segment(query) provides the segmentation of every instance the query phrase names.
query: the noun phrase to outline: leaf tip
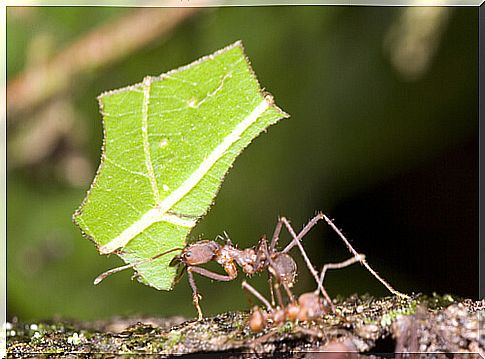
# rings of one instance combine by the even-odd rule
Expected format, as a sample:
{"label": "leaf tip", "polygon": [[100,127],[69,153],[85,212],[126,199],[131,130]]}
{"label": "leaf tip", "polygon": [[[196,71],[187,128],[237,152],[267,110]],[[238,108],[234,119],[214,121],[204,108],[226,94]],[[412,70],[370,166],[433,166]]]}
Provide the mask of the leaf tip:
{"label": "leaf tip", "polygon": [[244,48],[242,41],[243,40],[238,40],[234,42],[231,46]]}
{"label": "leaf tip", "polygon": [[274,98],[272,94],[268,92],[263,90],[263,95],[265,100],[271,108],[275,109],[281,117],[282,118],[288,118],[291,116],[290,115],[277,106],[274,100]]}

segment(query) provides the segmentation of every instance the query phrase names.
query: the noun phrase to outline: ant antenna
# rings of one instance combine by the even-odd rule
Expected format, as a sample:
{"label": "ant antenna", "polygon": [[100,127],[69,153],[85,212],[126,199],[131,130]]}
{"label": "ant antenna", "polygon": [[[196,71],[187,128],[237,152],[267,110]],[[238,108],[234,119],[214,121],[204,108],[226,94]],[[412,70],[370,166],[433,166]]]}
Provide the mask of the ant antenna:
{"label": "ant antenna", "polygon": [[150,258],[146,259],[136,262],[123,266],[111,269],[99,275],[94,281],[94,285],[98,284],[107,277],[113,274],[117,273],[126,269],[132,268],[138,265],[140,265],[157,259],[169,253],[179,250],[183,250],[183,248],[179,248],[177,247],[164,252],[158,254]]}

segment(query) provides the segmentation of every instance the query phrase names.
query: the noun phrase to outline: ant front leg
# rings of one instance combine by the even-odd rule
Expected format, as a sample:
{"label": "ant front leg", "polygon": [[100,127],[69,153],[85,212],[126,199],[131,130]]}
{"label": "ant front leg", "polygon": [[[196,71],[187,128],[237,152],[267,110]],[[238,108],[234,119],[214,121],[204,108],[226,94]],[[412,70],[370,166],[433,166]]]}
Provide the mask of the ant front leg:
{"label": "ant front leg", "polygon": [[286,282],[282,282],[281,284],[282,284],[287,294],[288,298],[291,304],[295,302],[295,298],[289,286]]}
{"label": "ant front leg", "polygon": [[274,307],[276,305],[275,300],[275,296],[273,286],[273,281],[272,274],[268,271],[268,282],[270,293],[271,299],[271,303]]}
{"label": "ant front leg", "polygon": [[[255,272],[261,271],[264,268],[268,265],[266,264],[271,262],[271,258],[270,251],[268,247],[267,241],[265,237],[262,237],[259,242],[256,251],[256,257],[254,261],[253,270]],[[273,288],[273,275],[271,271],[267,271],[268,275],[268,283],[270,291],[272,305],[275,306],[275,294]],[[280,231],[274,233],[271,246],[275,240],[274,238],[278,236]],[[280,293],[278,300],[280,299],[281,295]]]}
{"label": "ant front leg", "polygon": [[[194,305],[198,312],[198,319],[201,320],[203,316],[199,303],[200,297],[192,273],[197,273],[208,278],[219,281],[230,281],[236,278],[237,274],[237,271],[234,267],[234,271],[232,271],[227,275],[223,275],[218,273],[212,272],[204,268],[195,266],[187,266],[187,271],[190,285],[192,289],[193,293],[193,299]],[[229,268],[224,268],[227,270]]]}

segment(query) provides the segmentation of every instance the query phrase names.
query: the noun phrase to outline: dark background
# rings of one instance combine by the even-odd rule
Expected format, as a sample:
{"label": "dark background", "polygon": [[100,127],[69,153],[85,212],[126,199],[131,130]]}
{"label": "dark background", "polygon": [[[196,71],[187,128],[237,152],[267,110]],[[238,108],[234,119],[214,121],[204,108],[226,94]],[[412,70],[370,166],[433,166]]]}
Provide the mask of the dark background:
{"label": "dark background", "polygon": [[[255,244],[262,234],[271,234],[279,214],[287,216],[298,229],[319,210],[327,212],[359,251],[365,253],[370,264],[401,292],[445,293],[478,299],[478,8],[279,7],[200,8],[146,42],[111,59],[103,58],[98,36],[102,36],[101,26],[116,33],[118,20],[137,21],[138,8],[8,7],[7,11],[8,117],[7,237],[8,284],[8,318],[37,319],[55,315],[85,319],[103,318],[118,314],[195,315],[189,287],[184,278],[172,292],[159,292],[130,279],[130,273],[120,273],[95,287],[91,281],[100,273],[122,263],[117,256],[102,257],[71,222],[71,216],[82,200],[99,162],[102,132],[96,97],[101,92],[139,82],[146,75],[156,75],[180,66],[241,39],[262,86],[273,94],[278,105],[292,116],[256,139],[239,158],[226,178],[213,208],[190,236],[212,239],[224,231],[242,248]],[[240,288],[241,277],[231,283],[211,283],[208,279],[197,278],[203,297],[202,306],[206,314],[250,307]],[[358,264],[350,268],[330,273],[325,285],[332,296],[368,292],[375,295],[387,295],[386,290]],[[346,259],[349,254],[336,235],[322,223],[309,234],[304,243],[315,266]],[[83,41],[89,34],[101,61],[81,67],[76,61],[89,57],[82,50],[72,57],[69,49]],[[314,284],[300,260],[296,293],[314,289]],[[265,292],[265,275],[250,280]],[[166,9],[144,9],[163,17]],[[148,32],[148,19],[136,28]],[[63,80],[64,85],[52,91]]]}

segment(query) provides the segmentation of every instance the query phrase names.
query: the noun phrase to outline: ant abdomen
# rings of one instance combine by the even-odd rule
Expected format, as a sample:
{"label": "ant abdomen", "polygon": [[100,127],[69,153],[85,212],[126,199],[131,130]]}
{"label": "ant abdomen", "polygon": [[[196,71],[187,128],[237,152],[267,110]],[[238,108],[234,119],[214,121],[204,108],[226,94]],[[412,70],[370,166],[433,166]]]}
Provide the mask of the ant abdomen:
{"label": "ant abdomen", "polygon": [[285,313],[288,320],[291,321],[296,321],[297,318],[298,320],[298,314],[299,316],[300,309],[298,305],[294,303],[290,303],[285,309]]}
{"label": "ant abdomen", "polygon": [[249,318],[249,326],[252,332],[259,332],[263,330],[266,326],[267,323],[266,318],[266,314],[257,306],[253,307],[253,308]]}
{"label": "ant abdomen", "polygon": [[289,255],[285,253],[277,253],[272,260],[269,269],[272,273],[280,282],[288,284],[291,287],[294,283],[296,279],[297,270],[297,266],[295,260]]}
{"label": "ant abdomen", "polygon": [[324,305],[321,297],[317,294],[313,292],[304,293],[298,297],[298,302],[299,306],[298,319],[303,321],[314,320],[320,318],[328,313],[328,309]]}

